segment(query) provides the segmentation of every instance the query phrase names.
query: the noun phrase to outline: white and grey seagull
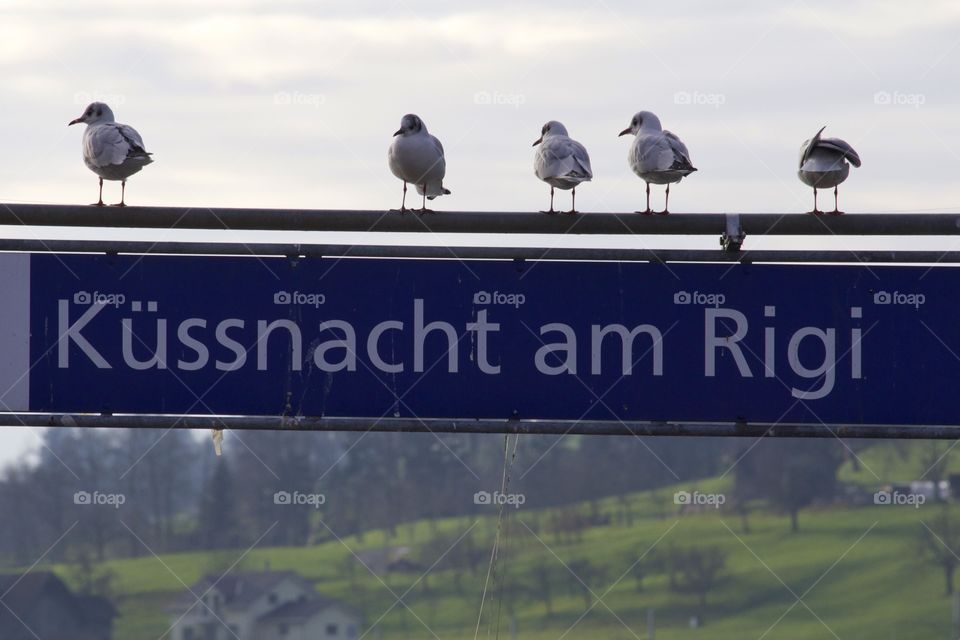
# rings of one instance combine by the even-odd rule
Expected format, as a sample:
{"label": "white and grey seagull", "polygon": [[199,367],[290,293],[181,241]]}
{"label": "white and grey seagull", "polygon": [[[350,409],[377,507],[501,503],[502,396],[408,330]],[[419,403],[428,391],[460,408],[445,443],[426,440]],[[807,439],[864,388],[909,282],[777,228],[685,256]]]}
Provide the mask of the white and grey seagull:
{"label": "white and grey seagull", "polygon": [[388,164],[393,174],[403,181],[403,198],[400,213],[406,212],[405,201],[408,183],[414,184],[418,193],[423,196],[423,203],[420,212],[428,212],[425,201],[441,195],[448,195],[452,192],[443,186],[442,182],[445,175],[445,159],[443,146],[436,137],[428,133],[426,126],[417,115],[409,114],[403,116],[399,130],[394,133],[394,139],[388,150]]}
{"label": "white and grey seagull", "polygon": [[669,214],[668,207],[670,184],[678,182],[697,169],[693,166],[686,146],[676,135],[663,129],[659,118],[650,111],[641,111],[634,115],[629,126],[620,132],[620,136],[634,134],[635,138],[630,148],[628,160],[633,171],[646,182],[646,210],[637,213],[652,214],[650,206],[650,184],[666,184],[665,207],[661,214]]}
{"label": "white and grey seagull", "polygon": [[102,192],[104,179],[114,181],[121,181],[121,201],[114,206],[125,206],[125,184],[127,179],[152,162],[151,154],[145,151],[144,144],[139,133],[128,125],[116,123],[113,112],[108,106],[100,101],[89,104],[81,116],[71,121],[68,125],[83,123],[88,124],[82,139],[83,159],[87,167],[99,176],[99,196],[97,206],[104,206]]}
{"label": "white and grey seagull", "polygon": [[856,151],[846,141],[835,138],[821,138],[822,131],[827,127],[823,126],[811,139],[805,141],[801,146],[798,175],[803,183],[814,188],[814,209],[808,213],[816,215],[823,213],[817,209],[817,189],[834,189],[835,201],[835,210],[829,213],[835,215],[843,214],[838,207],[838,185],[848,178],[850,163],[859,168],[862,162]]}
{"label": "white and grey seagull", "polygon": [[554,214],[554,189],[571,190],[571,210],[567,213],[576,215],[575,200],[576,187],[583,182],[590,181],[593,176],[588,153],[582,144],[570,138],[564,125],[556,121],[550,121],[543,125],[540,138],[534,142],[533,146],[539,145],[534,157],[534,167],[536,176],[551,186],[550,193],[550,209],[541,213]]}

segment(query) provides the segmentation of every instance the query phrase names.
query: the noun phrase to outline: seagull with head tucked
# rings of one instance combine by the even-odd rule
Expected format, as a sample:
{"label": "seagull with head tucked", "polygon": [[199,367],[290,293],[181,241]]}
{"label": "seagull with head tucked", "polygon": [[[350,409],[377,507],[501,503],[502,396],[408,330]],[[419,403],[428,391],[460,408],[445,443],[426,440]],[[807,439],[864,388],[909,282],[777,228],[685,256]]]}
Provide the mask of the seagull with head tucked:
{"label": "seagull with head tucked", "polygon": [[111,108],[102,102],[96,102],[89,104],[81,116],[71,121],[69,125],[81,123],[87,124],[82,141],[83,160],[88,168],[99,176],[100,195],[96,206],[103,206],[102,191],[104,179],[114,181],[121,181],[122,192],[121,201],[114,206],[125,206],[125,183],[128,178],[152,162],[151,154],[145,151],[144,144],[139,133],[128,125],[116,123]]}
{"label": "seagull with head tucked", "polygon": [[591,180],[593,176],[588,153],[583,145],[569,137],[564,125],[556,121],[550,121],[543,125],[540,138],[534,142],[532,146],[538,146],[534,160],[534,167],[536,176],[551,186],[550,195],[550,209],[541,213],[554,214],[554,189],[571,190],[571,210],[567,213],[576,215],[575,202],[575,190],[580,183]]}
{"label": "seagull with head tucked", "polygon": [[812,139],[808,139],[801,145],[798,177],[805,184],[814,188],[814,207],[810,214],[818,215],[822,213],[817,207],[817,189],[828,189],[833,186],[835,198],[835,210],[829,213],[840,216],[843,212],[838,209],[838,185],[848,177],[850,164],[856,167],[861,167],[861,160],[856,151],[845,141],[835,138],[821,138],[822,131],[827,127],[823,126]]}
{"label": "seagull with head tucked", "polygon": [[403,198],[400,213],[406,212],[405,201],[408,183],[414,184],[418,193],[423,196],[423,203],[420,212],[428,212],[425,200],[452,193],[442,185],[445,174],[445,159],[443,146],[436,137],[428,133],[426,126],[417,115],[408,114],[403,116],[399,130],[394,133],[394,139],[388,150],[388,164],[393,174],[403,181]]}
{"label": "seagull with head tucked", "polygon": [[661,213],[665,215],[669,213],[668,206],[670,184],[678,182],[697,169],[693,166],[686,146],[676,135],[663,129],[658,117],[650,111],[641,111],[634,115],[629,126],[620,132],[620,136],[631,134],[636,135],[628,155],[629,164],[635,173],[646,182],[646,210],[638,213],[650,214],[650,184],[666,184],[665,208]]}

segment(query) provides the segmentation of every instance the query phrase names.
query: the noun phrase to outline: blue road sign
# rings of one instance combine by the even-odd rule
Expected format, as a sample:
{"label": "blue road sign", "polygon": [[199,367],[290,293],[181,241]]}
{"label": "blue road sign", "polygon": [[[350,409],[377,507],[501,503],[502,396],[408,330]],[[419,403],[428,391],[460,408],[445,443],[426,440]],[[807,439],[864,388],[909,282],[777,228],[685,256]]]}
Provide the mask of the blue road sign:
{"label": "blue road sign", "polygon": [[0,388],[5,409],[21,411],[324,416],[377,418],[482,418],[838,424],[958,425],[960,418],[951,401],[960,385],[960,269],[944,268],[786,265],[752,265],[384,259],[318,259],[11,254],[0,256],[5,307],[0,314]]}

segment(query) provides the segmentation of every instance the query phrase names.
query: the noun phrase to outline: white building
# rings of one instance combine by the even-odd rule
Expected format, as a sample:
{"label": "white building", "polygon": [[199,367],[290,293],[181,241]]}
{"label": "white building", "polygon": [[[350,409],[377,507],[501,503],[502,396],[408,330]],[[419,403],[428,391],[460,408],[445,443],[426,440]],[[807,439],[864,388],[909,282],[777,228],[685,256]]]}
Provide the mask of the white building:
{"label": "white building", "polygon": [[[170,609],[171,623],[170,640],[355,640],[360,635],[360,617],[351,608],[338,601],[318,594],[308,581],[292,571],[233,572],[219,579],[213,576],[204,577],[183,594]],[[196,601],[202,597],[202,604]]]}

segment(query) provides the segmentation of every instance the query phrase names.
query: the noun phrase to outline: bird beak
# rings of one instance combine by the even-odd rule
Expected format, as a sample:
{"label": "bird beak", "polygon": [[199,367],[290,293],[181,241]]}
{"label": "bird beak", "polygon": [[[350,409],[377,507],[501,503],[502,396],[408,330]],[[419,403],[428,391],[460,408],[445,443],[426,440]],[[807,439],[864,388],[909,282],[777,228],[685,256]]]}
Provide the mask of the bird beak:
{"label": "bird beak", "polygon": [[533,142],[532,146],[535,146],[541,143],[543,139],[542,135],[540,138]]}
{"label": "bird beak", "polygon": [[84,121],[82,116],[73,120],[68,123],[68,127],[78,123],[82,123]]}
{"label": "bird beak", "polygon": [[393,134],[394,138],[395,137],[402,134],[404,130],[400,129]]}
{"label": "bird beak", "polygon": [[619,133],[618,136],[619,137],[626,135],[631,133],[631,127],[628,127]]}

